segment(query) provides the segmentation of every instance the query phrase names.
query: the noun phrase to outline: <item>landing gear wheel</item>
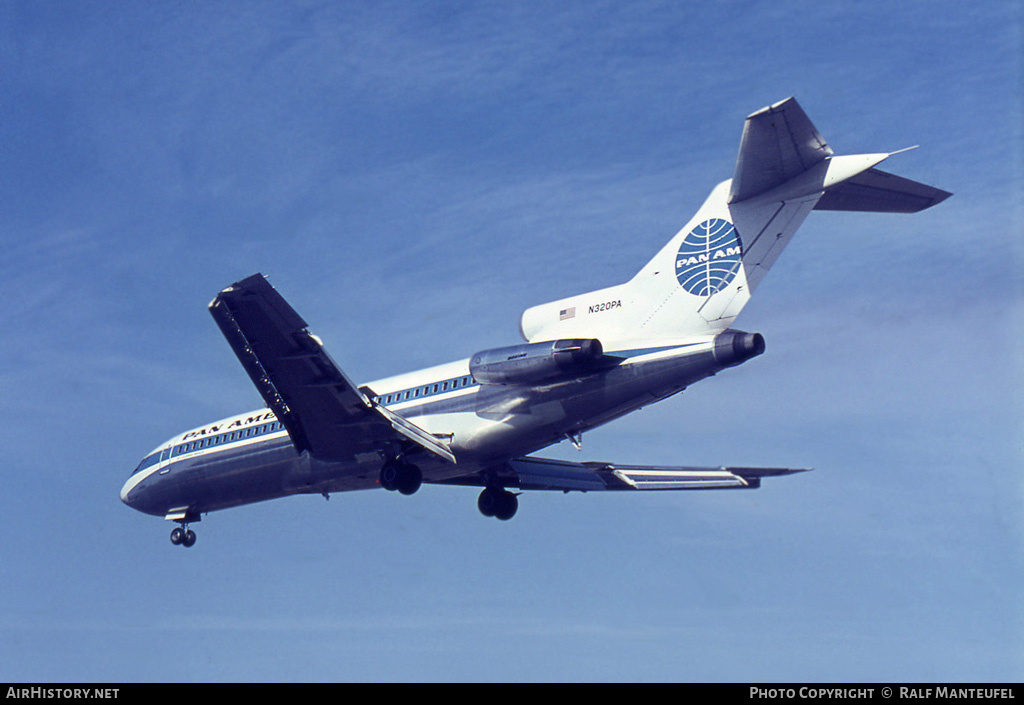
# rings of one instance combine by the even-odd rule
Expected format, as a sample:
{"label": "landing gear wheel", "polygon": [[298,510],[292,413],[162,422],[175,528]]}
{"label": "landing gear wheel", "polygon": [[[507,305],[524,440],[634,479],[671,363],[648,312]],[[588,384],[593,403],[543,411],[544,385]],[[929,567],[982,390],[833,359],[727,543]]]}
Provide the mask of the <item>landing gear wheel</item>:
{"label": "landing gear wheel", "polygon": [[195,544],[197,537],[194,531],[188,529],[184,526],[174,528],[170,535],[170,540],[173,545],[182,545],[189,548]]}
{"label": "landing gear wheel", "polygon": [[502,521],[506,521],[512,518],[516,514],[518,507],[518,500],[516,495],[506,490],[502,492],[500,505],[498,510],[495,514],[496,518]]}
{"label": "landing gear wheel", "polygon": [[398,490],[401,494],[410,495],[416,492],[422,484],[422,473],[418,467],[414,465],[395,461],[390,461],[385,464],[380,473],[379,482],[382,487],[389,491]]}
{"label": "landing gear wheel", "polygon": [[419,489],[422,483],[422,473],[417,466],[409,464],[402,467],[402,471],[397,489],[402,495],[412,495]]}
{"label": "landing gear wheel", "polygon": [[478,499],[478,509],[484,516],[495,517],[503,521],[509,520],[516,514],[518,507],[518,501],[516,495],[502,488],[489,487],[482,491]]}
{"label": "landing gear wheel", "polygon": [[397,490],[401,471],[401,464],[392,461],[385,464],[380,472],[379,483],[385,490],[392,491]]}
{"label": "landing gear wheel", "polygon": [[485,488],[480,494],[478,498],[478,509],[484,516],[491,517],[495,516],[496,509],[498,504],[498,494],[504,490],[489,488]]}

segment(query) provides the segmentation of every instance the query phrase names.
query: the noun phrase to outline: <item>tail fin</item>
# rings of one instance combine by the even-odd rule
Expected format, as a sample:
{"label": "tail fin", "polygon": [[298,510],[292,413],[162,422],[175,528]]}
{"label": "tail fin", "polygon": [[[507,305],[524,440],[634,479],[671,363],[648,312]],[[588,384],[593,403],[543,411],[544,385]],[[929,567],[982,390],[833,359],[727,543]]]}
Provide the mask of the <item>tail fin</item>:
{"label": "tail fin", "polygon": [[788,99],[747,116],[730,190],[729,203],[742,201],[769,191],[797,177],[834,154],[794,98]]}
{"label": "tail fin", "polygon": [[696,214],[631,281],[627,283],[526,309],[519,324],[524,338],[530,342],[566,338],[599,338],[607,347],[616,343],[712,336],[728,328],[809,213],[814,209],[889,212],[917,212],[940,202],[952,194],[873,168],[894,153],[836,156],[793,97],[754,113],[746,119],[733,179],[718,184]]}

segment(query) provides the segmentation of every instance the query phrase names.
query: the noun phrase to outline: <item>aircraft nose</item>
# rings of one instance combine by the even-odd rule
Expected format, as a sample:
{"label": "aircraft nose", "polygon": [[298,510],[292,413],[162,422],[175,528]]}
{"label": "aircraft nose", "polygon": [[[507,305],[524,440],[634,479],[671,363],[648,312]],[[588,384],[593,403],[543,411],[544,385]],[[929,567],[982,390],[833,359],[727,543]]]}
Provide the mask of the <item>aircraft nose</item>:
{"label": "aircraft nose", "polygon": [[123,503],[131,507],[131,501],[129,496],[131,488],[131,481],[124,484],[120,491],[120,498]]}
{"label": "aircraft nose", "polygon": [[142,497],[146,490],[142,478],[138,473],[134,473],[125,483],[120,490],[120,498],[123,503],[131,508],[139,510]]}

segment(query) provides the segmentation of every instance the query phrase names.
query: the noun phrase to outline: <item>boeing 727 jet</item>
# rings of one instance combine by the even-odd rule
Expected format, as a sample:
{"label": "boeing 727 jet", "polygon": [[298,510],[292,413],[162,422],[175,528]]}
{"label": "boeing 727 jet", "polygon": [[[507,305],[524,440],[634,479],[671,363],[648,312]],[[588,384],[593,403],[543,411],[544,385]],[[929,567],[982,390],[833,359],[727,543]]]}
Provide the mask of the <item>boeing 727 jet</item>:
{"label": "boeing 727 jet", "polygon": [[577,445],[582,433],[679,392],[694,383],[765,352],[763,336],[732,329],[734,321],[800,225],[813,209],[913,213],[941,202],[952,194],[875,168],[893,153],[837,156],[792,97],[758,111],[746,118],[733,178],[718,184],[692,219],[628,282],[526,309],[519,322],[524,343],[477,352],[466,359],[363,384],[353,382],[331,358],[305,321],[259,273],[221,290],[209,305],[210,312],[262,397],[267,407],[206,424],[174,436],[145,456],[121,489],[121,499],[133,509],[178,523],[171,533],[172,544],[190,546],[197,540],[189,525],[211,511],[298,494],[324,494],[378,488],[412,495],[424,482],[479,487],[478,509],[484,515],[508,521],[518,510],[517,493],[525,490],[606,491],[758,488],[762,479],[801,471],[793,468],[655,466],[542,459],[532,454],[566,439]]}

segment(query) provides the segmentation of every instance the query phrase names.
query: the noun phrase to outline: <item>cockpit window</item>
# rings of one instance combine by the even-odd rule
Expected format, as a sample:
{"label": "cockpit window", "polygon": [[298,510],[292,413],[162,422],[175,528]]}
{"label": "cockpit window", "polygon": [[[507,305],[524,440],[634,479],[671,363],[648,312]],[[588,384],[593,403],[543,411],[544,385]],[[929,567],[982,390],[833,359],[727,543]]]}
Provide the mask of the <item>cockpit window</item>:
{"label": "cockpit window", "polygon": [[146,457],[131,474],[133,475],[159,462],[160,452],[158,451]]}

